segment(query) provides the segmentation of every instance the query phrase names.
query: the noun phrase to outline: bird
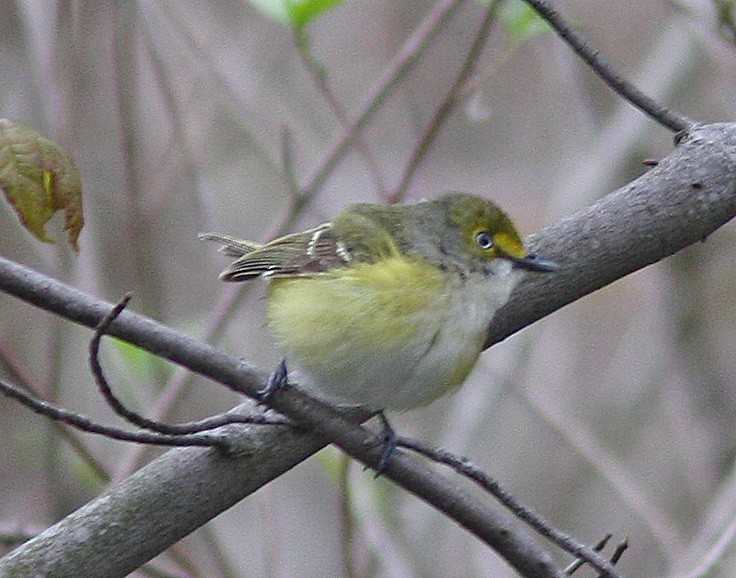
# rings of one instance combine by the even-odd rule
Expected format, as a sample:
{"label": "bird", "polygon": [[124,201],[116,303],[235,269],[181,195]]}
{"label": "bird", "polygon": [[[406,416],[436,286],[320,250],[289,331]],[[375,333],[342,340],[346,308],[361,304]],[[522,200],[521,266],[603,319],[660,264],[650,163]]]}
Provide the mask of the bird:
{"label": "bird", "polygon": [[504,305],[524,272],[549,273],[558,269],[557,261],[528,252],[511,219],[491,200],[467,193],[451,192],[433,199],[399,205],[353,204],[330,221],[307,230],[282,236],[264,244],[213,233],[202,233],[199,238],[220,243],[222,252],[236,259],[219,274],[223,281],[242,282],[261,277],[269,281],[266,297],[268,325],[286,354],[263,393],[265,397],[287,380],[328,403],[340,406],[358,406],[372,411],[407,410],[425,405],[461,386],[477,362],[495,313]]}

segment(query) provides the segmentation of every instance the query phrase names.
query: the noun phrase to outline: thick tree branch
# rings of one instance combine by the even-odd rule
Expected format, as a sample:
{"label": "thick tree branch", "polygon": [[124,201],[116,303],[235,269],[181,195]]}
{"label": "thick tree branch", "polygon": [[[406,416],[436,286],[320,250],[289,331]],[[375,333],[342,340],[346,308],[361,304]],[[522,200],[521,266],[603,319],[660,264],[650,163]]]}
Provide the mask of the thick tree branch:
{"label": "thick tree branch", "polygon": [[[123,576],[230,506],[312,454],[329,439],[365,463],[376,465],[381,453],[369,431],[351,425],[334,411],[292,390],[275,394],[273,406],[302,423],[315,423],[319,436],[299,434],[285,427],[227,426],[240,451],[237,457],[198,448],[174,449],[0,561],[0,575],[32,575]],[[495,317],[488,342],[493,344],[539,318],[615,280],[708,236],[736,214],[736,124],[717,124],[691,129],[674,152],[647,174],[591,206],[541,231],[532,242],[564,265],[555,276],[530,276],[516,289],[509,304]],[[386,475],[441,510],[498,550],[524,576],[559,576],[543,549],[487,504],[428,469],[427,465],[405,454],[398,454]],[[265,375],[205,345],[126,310],[108,332],[238,390],[252,394],[265,381]],[[0,258],[0,290],[92,328],[110,310],[110,305]]]}
{"label": "thick tree branch", "polygon": [[[292,389],[275,393],[271,405],[302,424],[313,424],[322,436],[299,434],[288,428],[226,426],[232,451],[228,454],[214,450],[169,452],[1,560],[0,575],[32,575],[38,573],[54,576],[123,576],[324,446],[328,438],[366,464],[376,467],[382,452],[371,431],[355,426],[331,408]],[[398,453],[385,475],[452,517],[498,551],[524,576],[560,577],[549,555],[514,520],[429,469],[427,464],[414,457]],[[122,338],[228,385],[232,389],[254,395],[264,384],[267,376],[214,349],[127,310],[108,327],[108,334]],[[0,258],[0,289],[92,328],[112,307],[72,288]]]}
{"label": "thick tree branch", "polygon": [[692,244],[703,240],[736,215],[736,123],[717,123],[694,128],[681,138],[675,150],[644,175],[593,204],[545,228],[530,239],[530,245],[545,255],[557,260],[563,266],[553,275],[527,275],[509,301],[494,317],[486,346],[495,344],[532,322],[626,275],[656,262]]}

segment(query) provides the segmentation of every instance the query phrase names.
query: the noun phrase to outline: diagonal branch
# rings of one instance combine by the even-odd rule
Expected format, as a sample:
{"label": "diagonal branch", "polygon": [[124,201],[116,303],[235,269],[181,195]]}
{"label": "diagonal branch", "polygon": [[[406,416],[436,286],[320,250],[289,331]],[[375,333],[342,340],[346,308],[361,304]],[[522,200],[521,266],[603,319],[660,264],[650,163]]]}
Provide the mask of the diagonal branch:
{"label": "diagonal branch", "polygon": [[454,82],[441,102],[418,143],[414,149],[404,171],[400,182],[391,193],[388,200],[392,203],[400,202],[404,197],[416,172],[429,151],[445,122],[459,103],[459,98],[468,80],[476,66],[489,37],[491,28],[495,21],[500,4],[499,0],[493,0],[486,10],[485,16]]}
{"label": "diagonal branch", "polygon": [[[529,239],[529,245],[561,263],[562,267],[553,275],[525,277],[513,293],[509,301],[494,317],[486,344],[488,348],[530,323],[529,314],[534,321],[624,276],[654,263],[706,238],[736,215],[736,123],[717,123],[692,129],[678,141],[677,149],[644,175],[598,201],[551,225]],[[518,317],[520,307],[526,315]]]}
{"label": "diagonal branch", "polygon": [[[241,450],[237,457],[198,448],[174,449],[0,561],[0,573],[51,571],[57,575],[90,575],[123,576],[252,492],[312,454],[329,440],[363,462],[375,467],[382,453],[371,432],[351,424],[342,416],[293,389],[277,393],[272,400],[275,409],[302,423],[314,423],[317,435],[299,434],[288,428],[227,427]],[[498,313],[488,336],[492,344],[547,314],[631,272],[655,262],[707,236],[736,215],[736,124],[715,124],[692,129],[671,155],[642,177],[595,204],[538,232],[532,243],[564,264],[556,276],[530,277],[518,286],[508,304]],[[505,516],[408,455],[399,453],[385,475],[436,507],[497,550],[523,576],[559,576],[547,553]],[[266,375],[212,348],[126,310],[110,327],[108,332],[251,396],[265,381]],[[9,261],[0,258],[0,290],[91,328],[109,311],[110,305]],[[598,569],[611,566],[599,557]]]}
{"label": "diagonal branch", "polygon": [[[1,560],[0,573],[39,568],[49,571],[49,551],[55,552],[52,573],[59,575],[87,575],[124,576],[207,521],[320,449],[328,438],[356,458],[375,468],[383,452],[370,431],[354,425],[333,409],[291,388],[275,393],[270,405],[302,424],[311,424],[319,435],[299,434],[292,428],[228,427],[228,452],[187,448],[171,451]],[[397,454],[385,475],[444,512],[500,552],[523,576],[559,577],[550,556],[527,533],[516,526],[512,520],[452,482],[431,472],[426,464],[410,456]],[[126,310],[108,327],[107,332],[219,381],[234,390],[255,396],[267,377],[211,347]],[[75,289],[0,258],[0,289],[89,327],[95,327],[111,307]],[[72,539],[81,533],[87,537],[79,543]]]}
{"label": "diagonal branch", "polygon": [[644,112],[657,122],[675,132],[687,130],[695,124],[693,121],[657,102],[620,76],[615,70],[573,25],[568,22],[547,0],[524,0],[538,12],[552,27],[556,32],[576,53],[613,91]]}

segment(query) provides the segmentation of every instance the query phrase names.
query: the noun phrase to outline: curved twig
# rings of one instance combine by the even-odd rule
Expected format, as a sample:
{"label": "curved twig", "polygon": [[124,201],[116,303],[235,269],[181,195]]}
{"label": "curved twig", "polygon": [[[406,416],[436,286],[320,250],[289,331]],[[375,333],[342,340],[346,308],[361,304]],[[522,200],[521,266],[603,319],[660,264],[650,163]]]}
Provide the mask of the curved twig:
{"label": "curved twig", "polygon": [[89,345],[89,359],[91,371],[101,393],[108,404],[117,414],[134,425],[165,435],[180,436],[214,429],[233,423],[243,423],[255,425],[292,425],[288,420],[272,416],[254,414],[246,415],[227,413],[215,416],[198,421],[178,424],[166,424],[156,420],[149,419],[126,407],[112,390],[104,375],[99,359],[99,348],[101,339],[105,335],[111,324],[124,310],[132,297],[132,293],[127,293],[103,318],[97,326]]}
{"label": "curved twig", "polygon": [[208,447],[217,446],[228,447],[226,435],[213,434],[179,435],[174,436],[145,432],[131,432],[114,427],[100,424],[86,417],[64,409],[31,395],[24,391],[0,380],[0,392],[9,397],[21,403],[36,413],[43,415],[57,421],[65,423],[85,432],[101,435],[118,440],[152,445],[171,446],[191,446]]}

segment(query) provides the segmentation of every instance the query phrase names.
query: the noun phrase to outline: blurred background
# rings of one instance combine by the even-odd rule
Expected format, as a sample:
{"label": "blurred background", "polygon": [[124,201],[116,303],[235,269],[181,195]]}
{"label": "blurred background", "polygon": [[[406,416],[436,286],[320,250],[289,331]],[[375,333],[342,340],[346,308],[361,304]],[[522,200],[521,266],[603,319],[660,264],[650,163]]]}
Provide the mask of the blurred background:
{"label": "blurred background", "polygon": [[[68,148],[82,172],[86,223],[77,256],[65,244],[45,245],[30,237],[4,202],[0,210],[0,254],[110,301],[132,290],[132,308],[267,369],[275,365],[280,355],[264,326],[263,285],[225,286],[216,277],[228,260],[196,236],[206,230],[265,241],[281,230],[313,226],[355,201],[383,202],[396,193],[418,144],[461,69],[487,9],[482,3],[414,0],[348,0],[305,27],[301,55],[294,31],[246,1],[19,1],[0,2],[0,115],[31,126]],[[735,262],[736,231],[731,223],[701,243],[578,301],[487,351],[462,390],[421,410],[390,416],[397,431],[468,456],[557,527],[588,544],[610,533],[631,543],[619,567],[626,576],[733,576],[736,517],[736,341]],[[645,171],[642,159],[658,159],[672,150],[672,135],[611,93],[553,33],[516,37],[508,21],[495,23],[461,98],[407,184],[404,200],[434,197],[447,190],[462,190],[490,197],[509,211],[523,232],[532,232],[619,188]],[[183,577],[378,576],[514,576],[495,553],[429,507],[354,463],[347,472],[350,503],[345,507],[338,452],[328,448],[173,547],[135,575]],[[701,123],[735,119],[736,47],[733,29],[719,21],[729,3],[706,0],[567,0],[556,4],[625,76],[651,95]],[[63,437],[49,422],[8,399],[0,397],[0,534],[37,533],[158,454],[84,433]],[[0,294],[0,376],[101,421],[120,425],[96,391],[85,360],[90,332]],[[170,422],[204,417],[236,405],[237,396],[136,350],[107,339],[103,359],[111,382],[130,406]],[[419,54],[414,37],[455,6],[407,76],[389,87],[385,80],[400,53]],[[346,128],[382,86],[391,90],[337,163],[330,162]],[[294,183],[311,193],[297,202]],[[50,234],[63,240],[58,218]]]}

